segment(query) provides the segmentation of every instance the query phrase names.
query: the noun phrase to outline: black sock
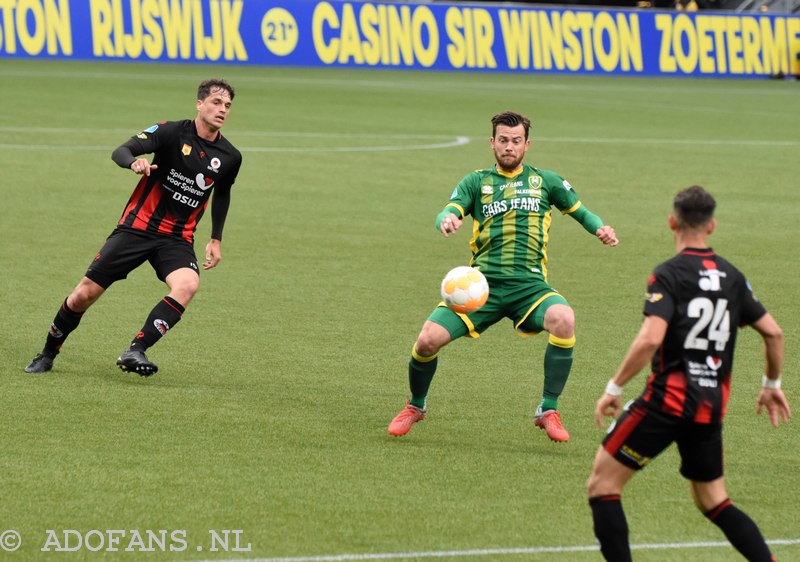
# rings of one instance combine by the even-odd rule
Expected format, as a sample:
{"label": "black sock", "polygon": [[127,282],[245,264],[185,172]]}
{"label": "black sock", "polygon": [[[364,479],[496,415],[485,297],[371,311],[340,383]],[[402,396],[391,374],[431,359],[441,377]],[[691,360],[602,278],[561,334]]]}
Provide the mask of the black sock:
{"label": "black sock", "polygon": [[600,543],[601,552],[607,561],[620,562],[628,562],[632,560],[629,543],[629,531],[619,494],[591,497],[589,501],[592,512],[594,524],[594,533]]}
{"label": "black sock", "polygon": [[732,545],[749,561],[768,562],[773,560],[771,553],[756,523],[745,513],[734,506],[728,498],[719,505],[703,514],[721,529]]}
{"label": "black sock", "polygon": [[147,319],[143,327],[131,343],[130,349],[140,351],[144,351],[153,345],[174,326],[178,323],[185,309],[182,305],[167,295],[154,307]]}
{"label": "black sock", "polygon": [[69,334],[77,328],[82,318],[83,312],[79,313],[73,311],[68,307],[65,299],[61,306],[52,323],[43,349],[42,354],[52,358],[56,356]]}

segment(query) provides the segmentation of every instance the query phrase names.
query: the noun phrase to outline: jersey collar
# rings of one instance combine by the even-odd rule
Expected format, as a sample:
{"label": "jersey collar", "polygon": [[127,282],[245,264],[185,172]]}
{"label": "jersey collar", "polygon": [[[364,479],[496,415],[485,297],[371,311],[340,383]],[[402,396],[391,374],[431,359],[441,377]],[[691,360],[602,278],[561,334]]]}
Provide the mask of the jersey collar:
{"label": "jersey collar", "polygon": [[498,168],[497,163],[494,166],[495,171],[500,175],[509,178],[513,178],[517,176],[523,172],[524,168],[524,164],[521,164],[519,168],[512,173],[508,173],[503,171]]}
{"label": "jersey collar", "polygon": [[688,247],[683,249],[680,253],[686,255],[690,255],[704,257],[710,257],[715,255],[713,249],[709,247],[705,248],[692,248]]}

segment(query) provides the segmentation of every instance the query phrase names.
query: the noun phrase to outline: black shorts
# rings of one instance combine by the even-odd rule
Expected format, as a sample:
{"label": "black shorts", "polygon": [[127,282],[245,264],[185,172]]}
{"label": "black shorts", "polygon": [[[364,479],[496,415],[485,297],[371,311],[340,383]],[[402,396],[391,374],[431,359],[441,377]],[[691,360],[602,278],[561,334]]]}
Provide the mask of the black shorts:
{"label": "black shorts", "polygon": [[113,231],[90,265],[85,275],[103,288],[108,288],[112,283],[126,278],[128,274],[146,261],[150,263],[160,280],[164,281],[169,274],[178,269],[188,267],[199,273],[196,256],[192,244],[183,239],[171,236],[162,236],[121,229],[117,228]]}
{"label": "black shorts", "polygon": [[627,405],[625,411],[612,425],[602,444],[605,450],[621,463],[635,470],[643,468],[672,443],[676,442],[681,459],[680,472],[686,479],[704,483],[723,476],[722,424],[701,424],[646,407],[637,402]]}

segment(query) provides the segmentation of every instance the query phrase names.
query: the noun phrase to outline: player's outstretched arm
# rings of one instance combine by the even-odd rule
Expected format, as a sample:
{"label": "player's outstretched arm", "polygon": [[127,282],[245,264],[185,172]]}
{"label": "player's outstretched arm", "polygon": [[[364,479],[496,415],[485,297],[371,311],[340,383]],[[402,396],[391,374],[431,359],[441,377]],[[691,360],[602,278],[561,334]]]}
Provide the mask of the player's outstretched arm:
{"label": "player's outstretched arm", "polygon": [[593,234],[606,245],[615,246],[619,243],[614,230],[611,226],[605,225],[600,217],[588,210],[585,205],[578,203],[577,208],[568,212],[572,218],[581,224],[589,233]]}

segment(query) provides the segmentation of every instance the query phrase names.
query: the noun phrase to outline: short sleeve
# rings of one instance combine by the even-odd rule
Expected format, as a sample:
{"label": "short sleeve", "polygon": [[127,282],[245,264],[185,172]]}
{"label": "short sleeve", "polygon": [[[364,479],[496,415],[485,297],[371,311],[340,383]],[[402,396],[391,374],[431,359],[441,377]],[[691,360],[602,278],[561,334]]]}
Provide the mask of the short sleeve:
{"label": "short sleeve", "polygon": [[767,311],[763,305],[756,297],[749,282],[745,278],[741,298],[741,321],[743,324],[750,325],[758,321]]}

